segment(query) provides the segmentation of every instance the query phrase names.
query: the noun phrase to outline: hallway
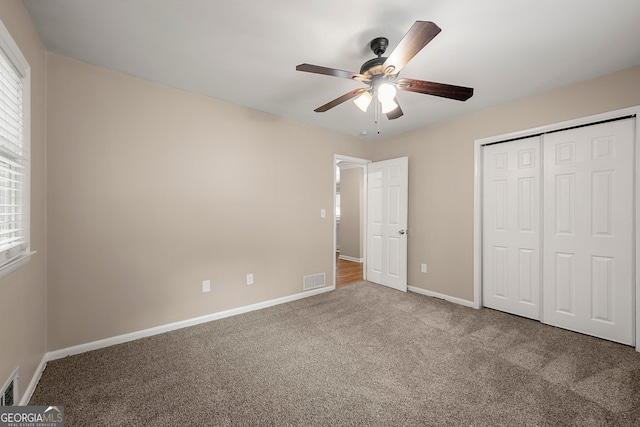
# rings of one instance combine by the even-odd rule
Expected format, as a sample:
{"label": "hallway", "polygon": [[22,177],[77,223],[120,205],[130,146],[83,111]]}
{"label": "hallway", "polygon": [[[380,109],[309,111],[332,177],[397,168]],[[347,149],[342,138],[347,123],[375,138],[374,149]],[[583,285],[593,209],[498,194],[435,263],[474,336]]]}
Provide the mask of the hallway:
{"label": "hallway", "polygon": [[337,251],[336,256],[336,288],[359,282],[363,280],[363,263],[343,260],[339,258],[339,254]]}

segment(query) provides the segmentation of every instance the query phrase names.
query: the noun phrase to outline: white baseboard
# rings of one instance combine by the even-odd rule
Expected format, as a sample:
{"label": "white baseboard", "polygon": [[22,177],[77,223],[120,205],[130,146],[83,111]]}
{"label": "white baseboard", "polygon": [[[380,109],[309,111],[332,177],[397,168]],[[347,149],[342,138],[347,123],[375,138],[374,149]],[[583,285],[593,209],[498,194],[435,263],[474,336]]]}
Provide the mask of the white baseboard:
{"label": "white baseboard", "polygon": [[48,355],[49,354],[45,353],[25,391],[22,396],[18,404],[21,406],[27,406],[32,396],[44,370],[48,361]]}
{"label": "white baseboard", "polygon": [[443,299],[450,302],[468,307],[475,308],[474,302],[467,300],[431,291],[425,290],[425,289],[412,286],[408,286],[409,291],[436,298]]}
{"label": "white baseboard", "polygon": [[364,262],[364,258],[357,258],[344,255],[339,255],[339,257],[338,258],[343,260],[355,262],[359,263],[363,263]]}
{"label": "white baseboard", "polygon": [[82,353],[155,335],[224,318],[298,300],[327,292],[336,288],[333,286],[325,286],[325,287],[307,291],[292,295],[224,311],[159,326],[91,342],[49,352],[46,356],[48,361],[62,358],[68,356]]}

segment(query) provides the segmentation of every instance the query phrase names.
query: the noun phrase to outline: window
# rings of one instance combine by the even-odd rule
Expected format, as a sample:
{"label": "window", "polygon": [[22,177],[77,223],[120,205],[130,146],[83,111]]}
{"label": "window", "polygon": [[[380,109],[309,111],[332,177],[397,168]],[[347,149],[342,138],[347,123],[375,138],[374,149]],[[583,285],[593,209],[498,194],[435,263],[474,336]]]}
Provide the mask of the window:
{"label": "window", "polygon": [[6,29],[0,21],[0,275],[5,274],[22,264],[27,261],[30,255],[29,238],[30,214],[29,210],[30,168],[30,140],[29,136],[30,122],[29,100],[30,90],[30,70],[28,64]]}

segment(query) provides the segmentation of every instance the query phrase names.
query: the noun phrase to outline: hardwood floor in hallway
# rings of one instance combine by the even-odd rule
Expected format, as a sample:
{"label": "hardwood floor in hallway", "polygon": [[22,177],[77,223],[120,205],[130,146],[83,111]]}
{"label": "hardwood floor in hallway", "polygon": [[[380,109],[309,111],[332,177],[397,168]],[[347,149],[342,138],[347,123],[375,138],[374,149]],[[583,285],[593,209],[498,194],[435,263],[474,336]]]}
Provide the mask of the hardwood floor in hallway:
{"label": "hardwood floor in hallway", "polygon": [[336,253],[336,288],[359,282],[363,280],[363,263],[343,260],[339,258],[339,253]]}

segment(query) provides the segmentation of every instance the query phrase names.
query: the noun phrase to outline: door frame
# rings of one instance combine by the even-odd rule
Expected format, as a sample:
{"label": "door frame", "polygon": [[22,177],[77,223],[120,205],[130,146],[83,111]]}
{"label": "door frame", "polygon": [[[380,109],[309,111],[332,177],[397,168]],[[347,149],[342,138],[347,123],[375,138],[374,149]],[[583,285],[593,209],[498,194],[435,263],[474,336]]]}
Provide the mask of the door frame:
{"label": "door frame", "polygon": [[483,168],[482,157],[484,145],[518,139],[561,130],[629,116],[635,116],[634,157],[634,210],[634,257],[635,266],[633,270],[635,286],[635,311],[634,315],[635,343],[636,351],[640,352],[640,215],[640,106],[626,108],[589,116],[509,133],[474,140],[474,251],[473,270],[474,296],[473,307],[477,309],[482,308],[482,195],[482,174]]}
{"label": "door frame", "polygon": [[360,220],[363,221],[365,232],[362,237],[363,241],[363,280],[366,280],[366,268],[367,264],[366,251],[366,245],[367,241],[366,237],[367,217],[367,190],[368,186],[367,175],[367,165],[373,162],[370,160],[338,154],[334,154],[333,165],[333,207],[331,217],[333,221],[333,244],[332,248],[333,276],[333,287],[335,290],[336,284],[336,255],[335,257],[337,242],[336,211],[336,190],[337,184],[336,175],[337,161],[344,161],[355,164],[360,165],[364,171],[363,176],[364,207]]}

